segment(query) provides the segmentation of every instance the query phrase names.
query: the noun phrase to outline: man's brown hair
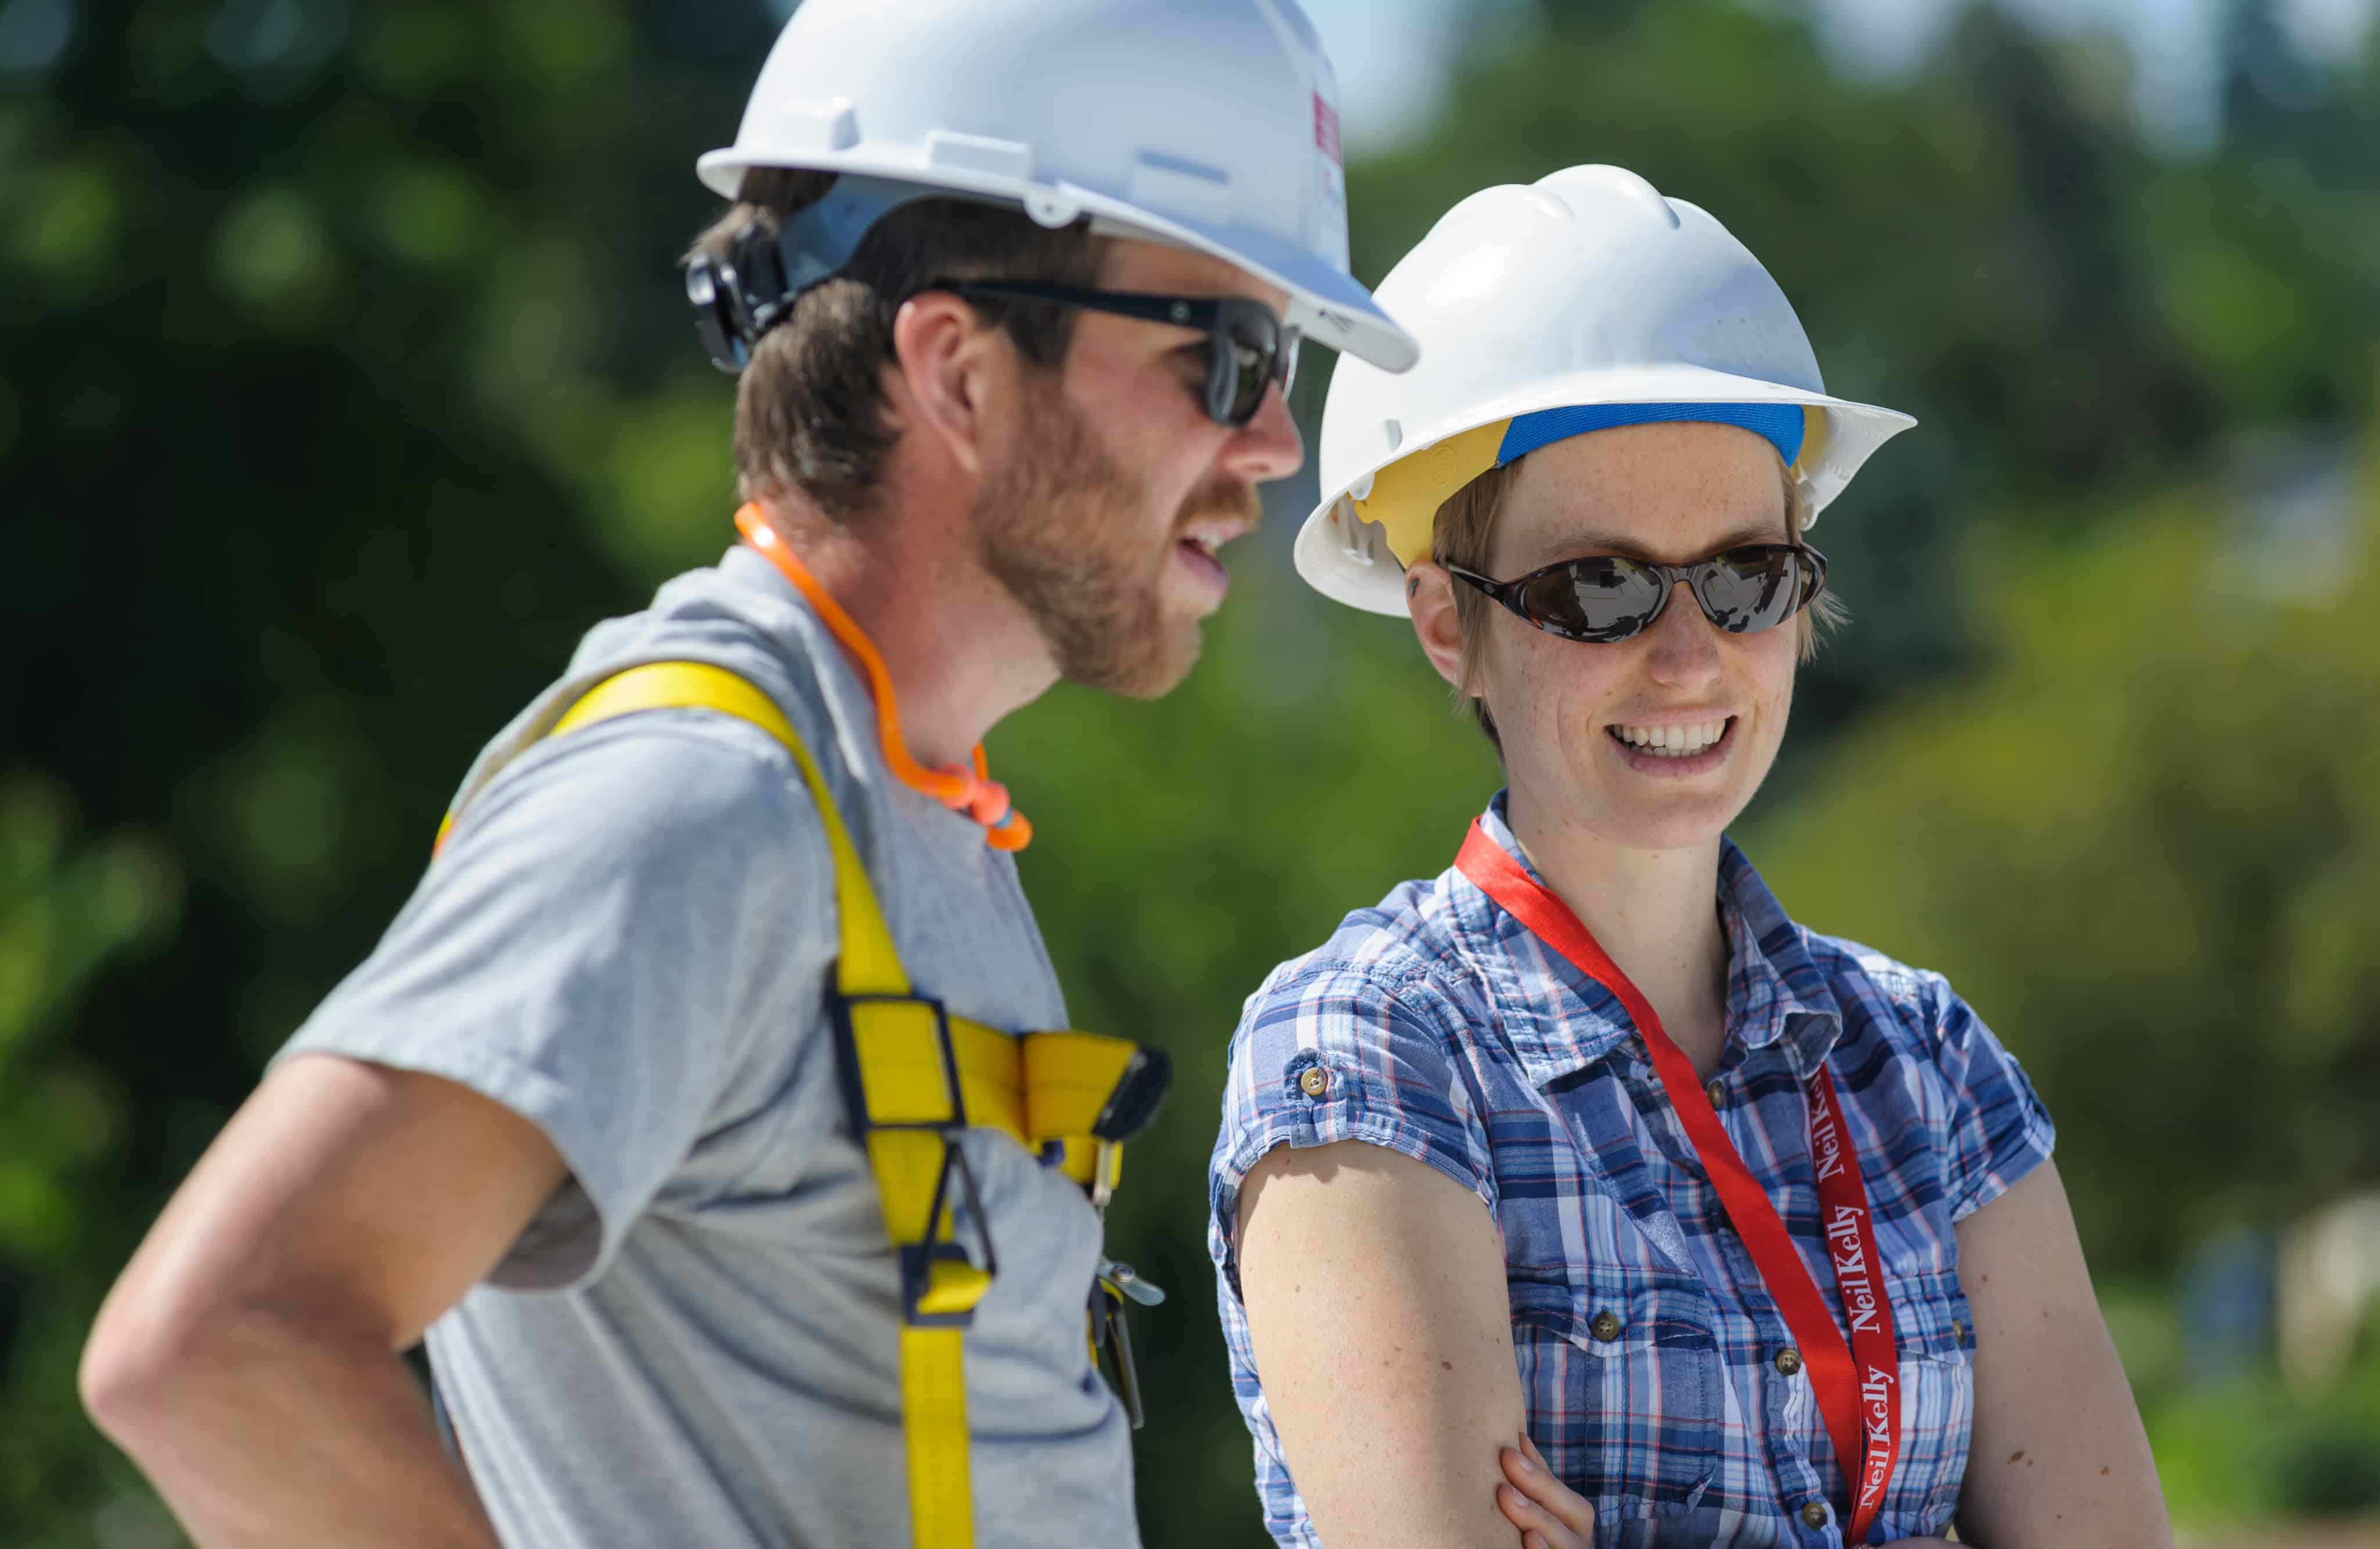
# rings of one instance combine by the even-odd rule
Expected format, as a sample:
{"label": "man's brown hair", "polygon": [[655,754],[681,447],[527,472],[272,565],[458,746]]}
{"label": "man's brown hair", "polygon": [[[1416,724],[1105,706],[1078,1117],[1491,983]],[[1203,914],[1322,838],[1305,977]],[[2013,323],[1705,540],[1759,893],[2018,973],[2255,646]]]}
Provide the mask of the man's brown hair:
{"label": "man's brown hair", "polygon": [[[788,318],[761,337],[739,382],[734,442],[739,493],[747,501],[799,491],[838,521],[868,512],[893,436],[884,422],[883,367],[894,359],[892,323],[904,299],[939,280],[1001,277],[1087,286],[1096,282],[1104,244],[1084,221],[1052,230],[1015,209],[960,199],[930,199],[895,208],[871,227],[841,274],[802,294]],[[688,257],[724,259],[736,237],[756,221],[771,226],[824,197],[837,175],[807,169],[755,168],[745,173],[737,201],[698,238]],[[1072,311],[1038,302],[978,301],[971,304],[1011,336],[1030,370],[1053,371],[1062,363],[1072,336]]]}
{"label": "man's brown hair", "polygon": [[[1485,574],[1497,520],[1524,457],[1481,473],[1441,504],[1434,519],[1430,558],[1437,563]],[[1485,735],[1501,755],[1500,738],[1487,703],[1475,693],[1487,610],[1497,605],[1472,585],[1458,583],[1452,588],[1463,665],[1455,694],[1468,704]],[[1830,591],[1796,617],[1802,660],[1815,656],[1820,633],[1846,620],[1849,613]],[[1798,542],[1806,519],[1807,499],[1790,471],[1781,470],[1789,541]]]}

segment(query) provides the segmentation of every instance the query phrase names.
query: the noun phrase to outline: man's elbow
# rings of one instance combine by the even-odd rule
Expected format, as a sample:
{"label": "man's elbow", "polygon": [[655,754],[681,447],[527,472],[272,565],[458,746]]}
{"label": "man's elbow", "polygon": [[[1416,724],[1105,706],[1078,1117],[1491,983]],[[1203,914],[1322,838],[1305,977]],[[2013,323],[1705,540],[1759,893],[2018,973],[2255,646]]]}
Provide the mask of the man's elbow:
{"label": "man's elbow", "polygon": [[78,1373],[79,1393],[85,1408],[101,1431],[136,1458],[160,1436],[204,1410],[212,1395],[249,1362],[234,1348],[245,1342],[236,1325],[243,1321],[204,1299],[139,1277],[137,1265],[109,1296],[84,1347]]}
{"label": "man's elbow", "polygon": [[219,1304],[215,1299],[128,1281],[118,1286],[100,1314],[82,1353],[77,1382],[82,1403],[100,1430],[138,1461],[152,1449],[238,1405],[241,1385],[270,1378],[275,1348],[298,1331],[279,1326],[287,1321]]}
{"label": "man's elbow", "polygon": [[79,1395],[98,1429],[128,1452],[137,1452],[140,1439],[152,1431],[159,1417],[171,1409],[176,1392],[188,1390],[198,1361],[196,1335],[188,1317],[177,1317],[172,1309],[152,1307],[130,1287],[119,1286],[103,1308],[82,1350],[78,1377]]}

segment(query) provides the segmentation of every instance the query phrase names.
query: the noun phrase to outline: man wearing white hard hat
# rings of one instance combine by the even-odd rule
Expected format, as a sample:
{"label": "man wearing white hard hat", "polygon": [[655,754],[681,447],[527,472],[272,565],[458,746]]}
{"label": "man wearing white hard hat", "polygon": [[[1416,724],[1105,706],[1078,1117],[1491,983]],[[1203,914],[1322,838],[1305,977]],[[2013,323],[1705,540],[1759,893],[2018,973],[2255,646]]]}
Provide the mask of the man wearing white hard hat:
{"label": "man wearing white hard hat", "polygon": [[1725,832],[1762,783],[1784,734],[1797,663],[1840,613],[1808,527],[1906,416],[1828,395],[1802,327],[1772,277],[1710,214],[1619,168],[1585,165],[1464,200],[1383,281],[1378,294],[1425,341],[1423,363],[1402,378],[1343,361],[1323,419],[1321,504],[1298,539],[1299,570],[1329,597],[1409,620],[1426,653],[1497,746],[1506,777],[1439,877],[1403,884],[1257,989],[1237,1031],[1210,1187],[1220,1303],[1269,1526],[1282,1544],[1827,1546],[1961,1536],[1999,1549],[2065,1544],[2170,1546],[2151,1456],[2094,1296],[2051,1153],[2053,1127],[2019,1065],[1943,979],[1793,922]]}
{"label": "man wearing white hard hat", "polygon": [[[987,729],[1062,678],[1147,697],[1180,681],[1228,579],[1213,552],[1256,521],[1256,485],[1295,470],[1304,452],[1282,399],[1302,335],[1401,371],[1416,349],[1350,274],[1331,69],[1295,0],[808,0],[767,61],[734,145],[701,158],[701,177],[734,203],[686,262],[702,341],[738,384],[736,547],[588,637],[564,676],[492,743],[467,776],[420,887],[377,949],[300,1029],[152,1232],[102,1312],[83,1364],[86,1399],[206,1545],[1111,1545],[1135,1543],[1128,1432],[1138,1411],[1121,1308],[1157,1293],[1101,1251],[1101,1218],[1125,1143],[1165,1095],[1164,1058],[1125,1039],[1074,1032],[1011,859],[1031,835],[981,752]],[[441,1432],[398,1356],[426,1333]]]}

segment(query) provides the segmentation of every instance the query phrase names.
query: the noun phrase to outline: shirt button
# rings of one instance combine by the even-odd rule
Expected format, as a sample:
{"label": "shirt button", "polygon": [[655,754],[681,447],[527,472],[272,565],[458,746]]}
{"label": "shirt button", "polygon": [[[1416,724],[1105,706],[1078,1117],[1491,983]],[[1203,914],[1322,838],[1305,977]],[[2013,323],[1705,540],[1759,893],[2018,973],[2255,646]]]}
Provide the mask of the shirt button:
{"label": "shirt button", "polygon": [[1595,1314],[1589,1324],[1589,1331],[1596,1340],[1608,1343],[1617,1338],[1621,1329],[1621,1321],[1617,1314],[1607,1309]]}
{"label": "shirt button", "polygon": [[1951,1325],[1954,1346],[1963,1348],[1965,1343],[1966,1334],[1962,1321],[1953,1320]]}
{"label": "shirt button", "polygon": [[1822,1501],[1813,1500],[1804,1505],[1800,1513],[1803,1521],[1813,1530],[1824,1528],[1828,1521],[1828,1508]]}
{"label": "shirt button", "polygon": [[1706,1096],[1714,1108],[1723,1107],[1726,1096],[1726,1087],[1721,1080],[1715,1079],[1705,1089]]}
{"label": "shirt button", "polygon": [[1802,1357],[1796,1348],[1787,1347],[1778,1351],[1773,1360],[1774,1368],[1779,1374],[1790,1378],[1801,1372],[1803,1364]]}
{"label": "shirt button", "polygon": [[1329,1078],[1327,1072],[1318,1065],[1306,1068],[1299,1078],[1299,1085],[1304,1093],[1311,1098],[1321,1098],[1328,1092]]}

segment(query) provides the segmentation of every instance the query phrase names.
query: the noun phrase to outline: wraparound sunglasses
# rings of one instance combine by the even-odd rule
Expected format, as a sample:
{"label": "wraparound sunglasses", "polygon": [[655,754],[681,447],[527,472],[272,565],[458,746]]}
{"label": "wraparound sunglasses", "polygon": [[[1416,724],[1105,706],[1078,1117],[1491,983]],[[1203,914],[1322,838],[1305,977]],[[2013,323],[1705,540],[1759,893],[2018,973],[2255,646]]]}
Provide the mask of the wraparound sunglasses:
{"label": "wraparound sunglasses", "polygon": [[1097,289],[1040,282],[1007,281],[939,281],[924,288],[949,291],[965,299],[1038,302],[1145,320],[1206,331],[1209,359],[1201,406],[1215,421],[1234,428],[1245,427],[1261,408],[1269,385],[1278,383],[1285,396],[1293,384],[1301,334],[1283,323],[1266,303],[1245,297],[1186,297]]}
{"label": "wraparound sunglasses", "polygon": [[1560,638],[1593,643],[1613,643],[1631,639],[1658,620],[1678,583],[1686,583],[1713,626],[1731,633],[1757,632],[1781,624],[1815,600],[1824,590],[1828,561],[1816,549],[1796,543],[1741,546],[1687,565],[1669,565],[1615,555],[1592,555],[1563,561],[1501,582],[1451,565],[1447,569],[1531,625]]}

